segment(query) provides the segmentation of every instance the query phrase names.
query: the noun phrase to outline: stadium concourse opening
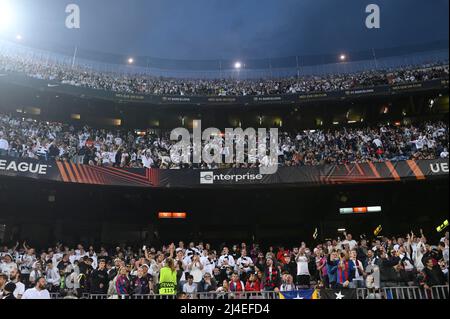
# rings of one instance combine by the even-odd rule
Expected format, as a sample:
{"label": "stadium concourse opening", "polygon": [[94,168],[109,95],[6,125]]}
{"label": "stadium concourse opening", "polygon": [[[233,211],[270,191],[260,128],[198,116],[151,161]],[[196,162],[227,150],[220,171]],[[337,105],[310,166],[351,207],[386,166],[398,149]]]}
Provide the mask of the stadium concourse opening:
{"label": "stadium concourse opening", "polygon": [[[3,225],[0,234],[0,242],[28,241],[39,247],[47,247],[56,242],[63,242],[71,246],[80,243],[99,245],[113,245],[119,242],[132,246],[145,244],[158,246],[165,243],[182,241],[201,241],[215,244],[245,242],[256,242],[262,245],[295,245],[301,242],[321,242],[328,238],[335,238],[343,235],[338,230],[343,228],[357,236],[376,237],[373,232],[381,225],[383,230],[380,235],[387,234],[401,235],[411,231],[411,227],[421,227],[431,240],[438,240],[442,236],[435,230],[448,216],[449,205],[447,200],[449,188],[447,182],[416,182],[358,186],[326,186],[310,188],[256,188],[245,190],[186,190],[121,188],[80,185],[60,185],[56,183],[32,182],[4,177],[0,179],[0,225]],[[382,212],[342,215],[340,208],[381,205]],[[158,212],[187,212],[186,220],[158,219]]]}

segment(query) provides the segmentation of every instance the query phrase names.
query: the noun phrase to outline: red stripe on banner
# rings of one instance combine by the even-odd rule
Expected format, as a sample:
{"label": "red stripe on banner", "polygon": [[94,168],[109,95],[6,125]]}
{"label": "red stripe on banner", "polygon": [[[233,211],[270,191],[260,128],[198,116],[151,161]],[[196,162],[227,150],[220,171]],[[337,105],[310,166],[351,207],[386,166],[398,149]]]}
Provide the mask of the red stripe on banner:
{"label": "red stripe on banner", "polygon": [[373,163],[372,162],[368,162],[368,164],[374,174],[377,178],[380,178],[381,177],[377,170],[376,169]]}
{"label": "red stripe on banner", "polygon": [[346,168],[348,174],[351,174],[351,170],[349,168],[347,164],[345,164],[345,168]]}
{"label": "red stripe on banner", "polygon": [[105,185],[106,185],[108,184],[106,178],[106,177],[103,173],[99,172],[99,177],[101,178],[101,182]]}
{"label": "red stripe on banner", "polygon": [[408,160],[407,163],[413,172],[417,179],[418,180],[425,180],[426,178],[424,174],[420,168],[415,161],[411,160]]}
{"label": "red stripe on banner", "polygon": [[103,168],[99,167],[97,168],[101,170],[104,172],[114,176],[121,177],[127,179],[136,183],[141,183],[147,185],[149,184],[145,181],[147,180],[143,180],[141,175],[139,178],[135,178],[134,176],[130,176],[125,172],[124,174],[124,171],[113,171],[108,168]]}
{"label": "red stripe on banner", "polygon": [[82,164],[78,164],[77,167],[79,171],[81,178],[82,183],[87,183],[87,179],[83,170],[83,166],[85,165]]}
{"label": "red stripe on banner", "polygon": [[132,185],[134,184],[138,184],[142,186],[151,186],[148,182],[135,179],[134,179],[131,177],[123,176],[110,171],[107,169],[99,167],[96,168],[102,172],[102,173],[117,179],[120,179],[125,181]]}
{"label": "red stripe on banner", "polygon": [[152,185],[157,186],[159,186],[160,171],[157,169],[152,169],[153,175],[152,179],[151,180]]}
{"label": "red stripe on banner", "polygon": [[143,182],[116,175],[111,174],[111,172],[103,172],[104,176],[107,177],[118,180],[124,183],[129,186],[140,187],[148,187],[152,185],[147,182]]}
{"label": "red stripe on banner", "polygon": [[71,172],[70,164],[66,162],[64,162],[64,165],[67,171],[71,182],[76,182],[75,176],[74,175],[72,171]]}
{"label": "red stripe on banner", "polygon": [[396,170],[395,169],[395,168],[391,162],[385,162],[385,163],[393,177],[396,179],[394,180],[400,181],[401,179]]}
{"label": "red stripe on banner", "polygon": [[65,171],[64,167],[60,161],[57,161],[56,163],[58,167],[58,169],[61,175],[64,182],[70,182],[70,181]]}
{"label": "red stripe on banner", "polygon": [[154,185],[153,174],[153,169],[146,169],[147,180],[153,185]]}
{"label": "red stripe on banner", "polygon": [[103,173],[99,172],[98,171],[98,176],[100,180],[100,182],[104,185],[108,184],[107,183],[105,177],[105,175]]}
{"label": "red stripe on banner", "polygon": [[121,173],[125,173],[125,174],[134,176],[140,179],[145,179],[145,176],[144,176],[130,172],[126,170],[120,169],[113,167],[109,167],[110,170],[113,170]]}
{"label": "red stripe on banner", "polygon": [[85,167],[87,174],[90,184],[95,184],[95,182],[92,175],[91,167],[90,166],[86,166],[88,167]]}
{"label": "red stripe on banner", "polygon": [[113,175],[120,176],[128,178],[132,180],[138,180],[140,181],[142,177],[138,179],[133,176],[128,175],[126,172],[122,171],[114,171],[109,168],[111,167],[106,168],[102,167],[96,167],[99,169],[104,172],[108,172],[108,173]]}
{"label": "red stripe on banner", "polygon": [[103,174],[102,174],[99,172],[94,170],[94,173],[96,178],[98,182],[98,184],[104,185],[103,184],[105,183],[102,180]]}
{"label": "red stripe on banner", "polygon": [[361,168],[359,164],[360,163],[356,163],[356,167],[360,174],[361,175],[363,175],[364,177],[365,174]]}
{"label": "red stripe on banner", "polygon": [[97,171],[96,169],[92,169],[92,172],[91,170],[93,178],[96,184],[101,184],[99,179],[98,178]]}
{"label": "red stripe on banner", "polygon": [[75,164],[71,163],[70,164],[70,165],[75,174],[76,179],[77,183],[82,183],[82,179],[80,174],[79,173]]}
{"label": "red stripe on banner", "polygon": [[92,181],[92,183],[96,185],[99,184],[97,179],[95,175],[95,171],[94,169],[90,167],[89,169],[89,173],[91,177]]}

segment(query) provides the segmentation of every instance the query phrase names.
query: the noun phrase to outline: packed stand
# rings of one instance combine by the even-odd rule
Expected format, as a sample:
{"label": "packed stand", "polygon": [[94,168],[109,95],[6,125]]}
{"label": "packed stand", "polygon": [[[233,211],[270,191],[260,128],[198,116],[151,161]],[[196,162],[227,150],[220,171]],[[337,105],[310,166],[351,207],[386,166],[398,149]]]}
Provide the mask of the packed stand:
{"label": "packed stand", "polygon": [[428,65],[411,66],[390,70],[375,70],[352,74],[345,74],[321,76],[306,76],[299,78],[247,80],[225,79],[202,80],[198,79],[182,79],[153,77],[143,74],[125,74],[101,72],[79,66],[73,67],[61,63],[20,55],[0,53],[0,72],[18,72],[34,78],[48,80],[74,86],[131,94],[169,95],[186,96],[249,96],[295,94],[314,92],[325,92],[346,90],[384,85],[390,85],[420,82],[437,79],[449,79],[449,69],[448,62]]}
{"label": "packed stand", "polygon": [[[246,141],[245,164],[188,164],[178,163],[180,158],[171,157],[171,150],[176,142],[169,139],[170,133],[157,135],[148,131],[134,131],[95,129],[87,126],[79,127],[58,123],[43,122],[30,119],[18,118],[0,114],[0,155],[21,158],[68,161],[90,165],[135,168],[143,168],[179,169],[186,168],[209,169],[234,167],[255,168],[270,164],[268,154],[259,154],[258,148],[249,148]],[[278,166],[296,166],[374,162],[447,158],[449,157],[449,135],[448,124],[443,122],[431,122],[417,125],[364,127],[338,128],[331,130],[323,130],[301,131],[297,133],[279,133],[278,150]],[[218,136],[213,139],[214,143],[220,146],[223,159],[232,151],[225,144],[226,136]],[[203,148],[208,150],[209,145],[203,144]],[[193,150],[191,145],[190,154]]]}
{"label": "packed stand", "polygon": [[0,247],[0,299],[49,299],[51,293],[68,298],[79,298],[88,295],[106,295],[112,298],[155,295],[176,296],[180,298],[232,298],[240,293],[251,293],[255,296],[259,294],[295,291],[313,287],[317,289],[328,288],[337,289],[366,288],[376,292],[385,287],[418,287],[428,292],[434,287],[448,285],[449,245],[448,231],[436,246],[429,243],[421,230],[419,236],[412,233],[398,237],[381,237],[371,240],[361,236],[357,241],[349,234],[344,233],[344,237],[308,245],[304,242],[294,247],[271,247],[264,249],[257,244],[248,245],[244,243],[228,248],[224,243],[216,249],[207,243],[171,244],[161,247],[144,246],[137,249],[122,244],[111,250],[104,247],[97,248],[90,246],[86,249],[80,244],[72,248],[59,243],[45,250],[37,250],[26,243]]}

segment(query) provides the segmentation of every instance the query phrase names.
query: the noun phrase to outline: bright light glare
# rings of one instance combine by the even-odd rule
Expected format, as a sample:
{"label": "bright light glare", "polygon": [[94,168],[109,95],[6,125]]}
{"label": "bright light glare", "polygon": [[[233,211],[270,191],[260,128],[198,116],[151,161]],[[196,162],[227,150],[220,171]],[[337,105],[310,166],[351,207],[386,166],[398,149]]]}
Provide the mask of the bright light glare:
{"label": "bright light glare", "polygon": [[17,41],[21,41],[23,39],[22,35],[18,34],[17,36],[16,34],[16,39]]}
{"label": "bright light glare", "polygon": [[6,30],[8,28],[12,25],[14,18],[14,13],[10,4],[10,0],[0,0],[0,31]]}
{"label": "bright light glare", "polygon": [[133,58],[129,58],[128,61],[129,64],[133,64],[134,63],[134,59]]}
{"label": "bright light glare", "polygon": [[242,65],[240,62],[236,62],[235,64],[235,68],[237,69],[241,69]]}
{"label": "bright light glare", "polygon": [[347,58],[345,54],[341,54],[340,56],[340,60],[343,61],[345,61]]}

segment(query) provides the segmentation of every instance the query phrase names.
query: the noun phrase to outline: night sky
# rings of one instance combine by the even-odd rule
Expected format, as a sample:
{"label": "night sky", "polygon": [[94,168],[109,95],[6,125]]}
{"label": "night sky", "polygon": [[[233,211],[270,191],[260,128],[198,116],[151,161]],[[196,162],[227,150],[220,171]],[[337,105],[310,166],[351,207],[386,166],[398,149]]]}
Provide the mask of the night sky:
{"label": "night sky", "polygon": [[[64,46],[78,46],[84,49],[128,55],[142,55],[173,59],[213,59],[262,58],[359,50],[429,42],[448,39],[449,11],[449,0],[71,0],[11,0],[18,14],[14,28],[9,30],[9,35],[19,33],[23,35],[25,43],[39,42],[44,45],[48,43]],[[65,5],[75,3],[81,7],[81,30],[69,30],[65,28]],[[373,2],[381,7],[381,30],[368,30],[365,26],[365,7]]]}

